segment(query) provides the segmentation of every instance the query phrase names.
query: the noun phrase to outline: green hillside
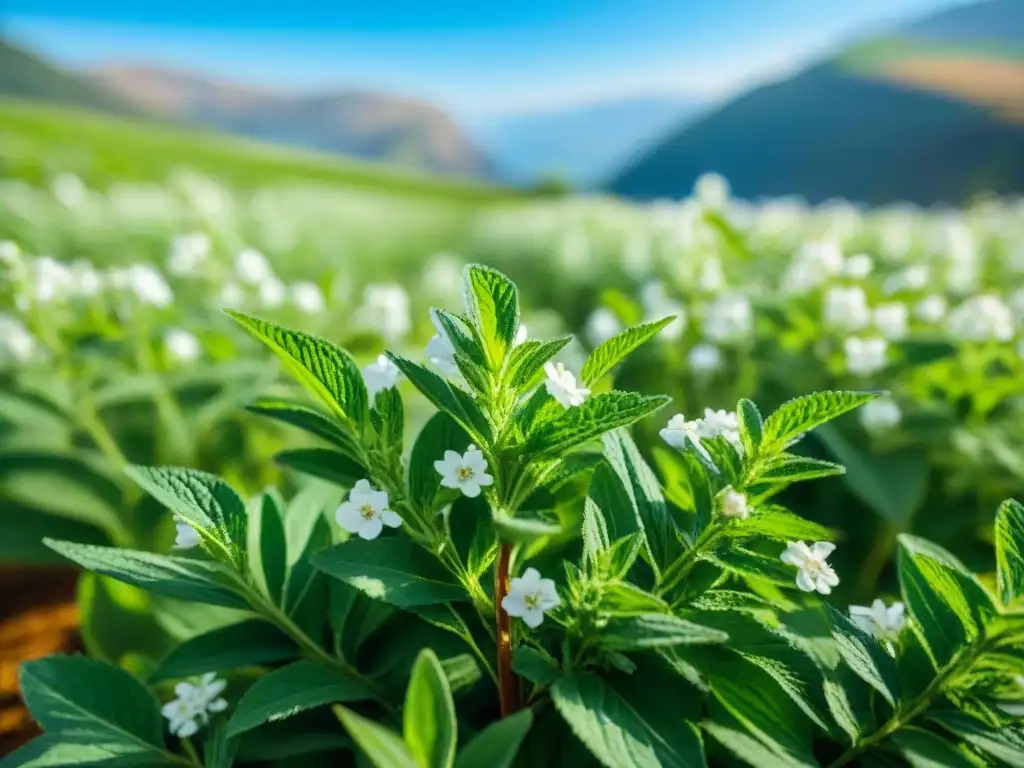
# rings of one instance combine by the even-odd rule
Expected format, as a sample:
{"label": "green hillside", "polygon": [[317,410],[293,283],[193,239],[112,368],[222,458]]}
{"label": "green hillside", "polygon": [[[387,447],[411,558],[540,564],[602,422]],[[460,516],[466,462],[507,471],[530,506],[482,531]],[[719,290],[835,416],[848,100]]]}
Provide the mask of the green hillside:
{"label": "green hillside", "polygon": [[44,105],[13,99],[0,99],[0,176],[42,179],[56,171],[74,171],[96,185],[119,181],[161,181],[173,170],[186,167],[211,175],[237,187],[251,187],[276,182],[326,183],[402,195],[443,197],[454,200],[479,201],[517,198],[521,193],[506,188],[467,181],[452,181],[310,151],[292,150],[197,129],[113,117],[79,109]]}

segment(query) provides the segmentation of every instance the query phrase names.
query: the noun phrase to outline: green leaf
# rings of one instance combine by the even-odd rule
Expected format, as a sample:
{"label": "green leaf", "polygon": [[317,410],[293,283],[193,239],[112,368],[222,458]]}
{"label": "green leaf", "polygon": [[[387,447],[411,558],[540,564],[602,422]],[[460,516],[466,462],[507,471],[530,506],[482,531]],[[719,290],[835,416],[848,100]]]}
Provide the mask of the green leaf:
{"label": "green leaf", "polygon": [[626,431],[619,429],[605,435],[602,440],[608,464],[618,477],[642,526],[649,550],[652,565],[659,574],[680,556],[683,550],[675,525],[670,516],[656,476],[643,459],[636,445]]}
{"label": "green leaf", "polygon": [[728,634],[719,630],[703,626],[671,615],[659,614],[643,615],[611,618],[601,632],[598,639],[601,646],[607,650],[624,651],[646,650],[684,645],[697,645],[723,643],[728,640]]}
{"label": "green leaf", "polygon": [[757,477],[756,482],[775,484],[781,483],[789,484],[794,482],[844,474],[847,470],[841,465],[830,462],[787,453],[783,453],[770,463],[766,469]]}
{"label": "green leaf", "polygon": [[1000,598],[1004,605],[1009,605],[1024,593],[1024,506],[1011,498],[1001,504],[997,513],[995,525],[995,537],[997,568],[997,587]]}
{"label": "green leaf", "polygon": [[247,547],[248,570],[258,589],[275,605],[279,605],[287,572],[286,537],[281,513],[282,501],[276,491],[268,490],[256,496],[250,503],[248,508]]}
{"label": "green leaf", "polygon": [[153,592],[181,599],[222,606],[248,608],[247,602],[236,592],[235,576],[221,564],[196,559],[161,555],[131,550],[44,539],[47,546],[86,569]]}
{"label": "green leaf", "polygon": [[277,463],[302,473],[334,483],[344,488],[351,488],[358,480],[369,478],[369,470],[342,452],[321,448],[308,448],[279,452],[274,458]]}
{"label": "green leaf", "polygon": [[830,606],[826,606],[828,616],[839,652],[849,669],[861,679],[881,694],[894,707],[900,697],[899,676],[895,661],[874,637],[866,633],[846,616]]}
{"label": "green leaf", "polygon": [[44,536],[98,545],[110,544],[109,536],[98,527],[73,520],[44,513],[38,509],[30,508],[4,498],[0,508],[0,562],[37,565],[63,562],[62,558],[43,543]]}
{"label": "green leaf", "polygon": [[556,707],[576,736],[606,768],[702,768],[704,764],[703,755],[696,751],[683,755],[666,741],[609,685],[596,676],[576,674],[559,679],[551,688],[551,696]]}
{"label": "green leaf", "polygon": [[520,324],[518,291],[514,283],[497,270],[478,264],[466,265],[463,280],[464,299],[469,317],[479,330],[492,367],[496,370],[500,369],[508,350],[512,348]]}
{"label": "green leaf", "polygon": [[979,719],[959,713],[943,712],[931,716],[930,718],[986,755],[1013,768],[1024,768],[1024,728],[1020,725],[1013,725],[996,728],[991,727]]}
{"label": "green leaf", "polygon": [[573,340],[573,336],[565,336],[554,340],[543,342],[529,339],[513,349],[507,365],[506,379],[510,387],[518,391],[529,387],[545,365]]}
{"label": "green leaf", "polygon": [[825,527],[798,516],[779,506],[770,505],[758,508],[745,520],[738,521],[728,530],[743,535],[760,536],[783,541],[809,540],[816,541],[828,541],[834,538],[832,531]]}
{"label": "green leaf", "polygon": [[549,521],[523,515],[511,517],[502,513],[496,513],[492,518],[494,526],[502,541],[513,543],[527,543],[545,536],[556,536],[562,533],[562,526],[556,521]]}
{"label": "green leaf", "polygon": [[889,737],[889,741],[912,768],[976,768],[976,764],[954,745],[934,733],[915,727],[905,727],[898,730]]}
{"label": "green leaf", "polygon": [[665,396],[643,396],[636,393],[615,391],[593,395],[581,405],[568,408],[551,420],[540,423],[533,428],[527,440],[526,450],[537,458],[550,456],[557,457],[614,429],[632,424],[660,409],[671,400]]}
{"label": "green leaf", "polygon": [[644,537],[642,533],[637,532],[616,540],[607,548],[600,559],[603,573],[606,578],[614,580],[625,578],[640,554],[644,544]]}
{"label": "green leaf", "polygon": [[350,355],[344,350],[329,341],[303,332],[291,330],[235,311],[228,311],[229,315],[254,336],[263,342],[278,355],[293,376],[306,388],[322,400],[333,413],[362,429],[366,423],[368,408],[368,395],[360,370]]}
{"label": "green leaf", "polygon": [[921,639],[936,666],[944,665],[965,645],[978,636],[987,615],[993,613],[991,601],[984,589],[961,563],[943,549],[922,539],[904,534],[898,537],[899,544],[897,558],[900,585],[904,601],[913,619],[912,626],[919,631]]}
{"label": "green leaf", "polygon": [[785,564],[777,557],[771,557],[737,546],[732,546],[706,557],[708,561],[722,568],[745,577],[764,579],[780,586],[795,586],[796,571],[793,567]]}
{"label": "green leaf", "polygon": [[512,668],[514,672],[534,684],[540,686],[547,686],[554,682],[561,675],[561,671],[556,662],[551,656],[544,652],[530,647],[521,645],[515,649],[513,657]]}
{"label": "green leaf", "polygon": [[489,445],[492,431],[484,413],[471,397],[458,387],[451,384],[444,378],[422,366],[394,353],[388,352],[388,356],[417,389],[439,410],[448,414],[480,445]]}
{"label": "green leaf", "polygon": [[405,422],[404,407],[400,392],[395,386],[376,393],[370,415],[372,424],[380,442],[384,446],[400,454],[404,446],[404,426]]}
{"label": "green leaf", "polygon": [[141,764],[148,768],[160,768],[183,765],[178,758],[168,753],[147,752],[142,754],[136,744],[126,744],[116,737],[105,739],[91,732],[83,734],[71,732],[67,733],[46,733],[32,740],[0,761],[1,768],[70,768],[75,765],[84,768],[140,768]]}
{"label": "green leaf", "polygon": [[463,588],[452,581],[450,576],[433,555],[406,538],[389,537],[367,541],[355,539],[315,554],[312,561],[318,569],[347,583],[369,596],[400,607],[410,607],[468,599]]}
{"label": "green leaf", "polygon": [[405,742],[415,761],[423,768],[449,768],[453,764],[455,756],[457,727],[454,704],[446,675],[434,651],[425,648],[419,655],[413,667],[403,709],[403,733]]}
{"label": "green leaf", "polygon": [[754,767],[769,766],[776,768],[809,768],[819,764],[807,762],[777,753],[747,732],[737,723],[733,728],[714,721],[706,721],[701,725],[713,738],[732,754],[749,765]]}
{"label": "green leaf", "polygon": [[276,627],[262,620],[254,619],[213,630],[190,639],[178,646],[164,659],[150,676],[151,681],[189,677],[215,670],[222,672],[238,668],[294,659],[300,655],[297,645]]}
{"label": "green leaf", "polygon": [[447,413],[437,412],[427,421],[417,437],[413,446],[409,466],[409,487],[411,500],[424,512],[432,512],[434,508],[434,501],[440,486],[441,477],[434,466],[434,462],[443,459],[445,451],[453,450],[461,454],[466,451],[471,441],[464,429]]}
{"label": "green leaf", "polygon": [[488,362],[485,352],[471,335],[472,328],[468,334],[463,328],[467,325],[463,319],[452,313],[442,309],[433,308],[429,311],[436,323],[440,325],[445,335],[451,343],[456,355],[461,357],[469,364],[470,368],[486,367]]}
{"label": "green leaf", "polygon": [[[84,738],[99,749],[109,752],[109,757],[117,756],[121,765],[167,765],[171,762],[164,748],[162,720],[156,699],[138,680],[125,670],[95,660],[79,657],[51,656],[40,660],[24,662],[19,669],[19,687],[26,704],[35,719],[53,740],[57,740],[66,734],[72,740]],[[62,763],[39,760],[34,765],[64,765],[83,764],[76,760]],[[30,765],[34,763],[18,761],[13,765]],[[104,760],[90,764],[105,765]],[[86,753],[96,759],[101,755]],[[68,749],[68,758],[75,753]]]}
{"label": "green leaf", "polygon": [[660,320],[630,327],[602,343],[591,352],[582,368],[581,377],[585,385],[592,386],[635,350],[649,341],[661,330],[676,319],[674,315]]}
{"label": "green leaf", "polygon": [[822,391],[789,400],[772,413],[764,423],[764,444],[766,453],[772,454],[783,450],[789,442],[801,435],[877,397],[881,393],[867,392]]}
{"label": "green leaf", "polygon": [[422,768],[412,756],[400,737],[386,728],[343,707],[338,707],[338,714],[343,724],[372,765],[376,768]]}
{"label": "green leaf", "polygon": [[618,582],[606,585],[602,591],[601,600],[599,605],[601,612],[616,616],[628,616],[632,617],[645,616],[649,614],[669,614],[670,606],[662,599],[628,582]]}
{"label": "green leaf", "polygon": [[582,531],[583,547],[583,556],[590,564],[596,564],[600,554],[606,550],[610,545],[608,528],[602,511],[588,495],[584,502],[584,507]]}
{"label": "green leaf", "polygon": [[755,403],[748,399],[742,398],[737,405],[737,413],[739,422],[741,439],[744,450],[744,456],[749,458],[757,456],[763,437],[764,423],[761,415]]}
{"label": "green leaf", "polygon": [[217,721],[212,726],[204,744],[204,768],[232,768],[235,762],[239,745],[238,739],[228,738],[226,724],[222,721]]}
{"label": "green leaf", "polygon": [[455,763],[455,768],[511,768],[520,746],[533,722],[533,712],[529,709],[524,709],[515,714],[493,723],[472,738],[460,752]]}
{"label": "green leaf", "polygon": [[336,421],[320,411],[304,403],[278,398],[263,398],[245,407],[251,412],[297,427],[330,443],[350,456],[358,456],[360,452],[359,444],[354,436],[348,431],[343,422]]}
{"label": "green leaf", "polygon": [[207,473],[183,468],[131,466],[125,469],[127,475],[159,502],[178,515],[195,528],[201,540],[212,553],[222,553],[227,562],[240,569],[245,561],[247,515],[244,503],[231,487],[215,476]]}
{"label": "green leaf", "polygon": [[266,675],[257,680],[242,697],[228,723],[228,735],[233,737],[250,730],[264,723],[285,719],[303,711],[327,704],[369,700],[373,698],[373,694],[363,682],[336,669],[305,660],[300,660]]}

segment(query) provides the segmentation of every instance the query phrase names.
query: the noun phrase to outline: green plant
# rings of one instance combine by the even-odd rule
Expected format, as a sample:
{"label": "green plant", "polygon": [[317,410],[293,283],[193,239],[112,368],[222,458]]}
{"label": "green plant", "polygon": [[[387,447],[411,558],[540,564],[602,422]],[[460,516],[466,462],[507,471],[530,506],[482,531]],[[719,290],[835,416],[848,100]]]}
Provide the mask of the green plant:
{"label": "green plant", "polygon": [[[896,754],[914,765],[1021,764],[1018,676],[1024,673],[1024,507],[1008,500],[996,520],[998,599],[945,550],[913,536],[899,539],[899,572],[910,627],[861,625],[819,600],[840,578],[827,562],[833,532],[775,503],[792,483],[842,473],[842,466],[790,452],[804,434],[875,398],[875,393],[823,392],[795,398],[764,418],[751,400],[738,402],[735,429],[725,413],[701,422],[670,421],[658,479],[624,428],[665,406],[667,398],[620,391],[591,392],[613,368],[672,319],[631,327],[594,349],[577,378],[551,361],[569,340],[521,340],[517,286],[493,269],[470,265],[464,276],[465,315],[436,311],[438,343],[458,373],[443,377],[395,353],[390,361],[438,409],[403,456],[404,404],[394,386],[370,395],[349,353],[322,339],[236,313],[235,319],[269,346],[324,407],[263,401],[260,413],[314,433],[328,446],[285,456],[304,471],[352,489],[329,523],[323,502],[306,497],[287,506],[271,491],[249,506],[218,478],[188,469],[133,467],[132,479],[195,530],[199,555],[178,557],[50,539],[48,546],[89,570],[174,598],[238,610],[237,620],[176,647],[147,677],[158,692],[171,680],[204,675],[196,684],[181,682],[164,710],[180,746],[166,748],[153,693],[127,672],[87,659],[53,657],[22,666],[24,697],[47,734],[2,762],[3,767],[48,765],[228,765],[314,754],[344,765],[360,754],[378,767],[541,765],[669,766],[886,764]],[[202,732],[202,763],[191,737]]]}

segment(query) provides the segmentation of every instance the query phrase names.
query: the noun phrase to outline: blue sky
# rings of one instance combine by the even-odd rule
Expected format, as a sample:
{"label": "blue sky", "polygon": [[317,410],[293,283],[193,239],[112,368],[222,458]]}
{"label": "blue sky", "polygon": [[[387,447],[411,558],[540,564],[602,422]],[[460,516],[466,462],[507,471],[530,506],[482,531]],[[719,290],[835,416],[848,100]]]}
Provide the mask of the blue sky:
{"label": "blue sky", "polygon": [[76,67],[112,63],[146,63],[189,70],[225,79],[301,91],[354,87],[381,90],[427,99],[469,122],[481,122],[502,114],[547,109],[617,97],[678,94],[716,101],[751,83],[779,76],[849,40],[966,0],[509,0],[390,0],[384,4],[365,0],[288,1],[190,0],[6,0],[0,8],[0,30],[61,63]]}

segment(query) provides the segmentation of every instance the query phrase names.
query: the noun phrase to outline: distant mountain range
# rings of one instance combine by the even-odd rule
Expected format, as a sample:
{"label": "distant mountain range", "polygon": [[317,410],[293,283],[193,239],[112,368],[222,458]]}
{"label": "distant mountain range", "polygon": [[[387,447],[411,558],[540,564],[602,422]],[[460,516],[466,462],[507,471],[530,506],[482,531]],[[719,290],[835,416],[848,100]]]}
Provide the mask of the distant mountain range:
{"label": "distant mountain range", "polygon": [[697,100],[668,96],[624,99],[542,112],[507,116],[482,127],[474,133],[493,159],[501,177],[513,183],[530,183],[547,176],[562,178],[578,187],[588,187],[596,184],[627,163],[634,155],[646,150],[669,130],[697,113],[702,106]]}
{"label": "distant mountain range", "polygon": [[746,198],[798,194],[815,203],[837,196],[874,204],[905,200],[924,204],[961,202],[980,192],[1024,192],[1024,0],[987,0],[947,11],[898,29],[891,35],[862,42],[783,81],[753,89],[699,119],[677,128],[610,180],[608,190],[630,197],[645,199],[686,195],[702,172],[722,172],[738,196]]}

